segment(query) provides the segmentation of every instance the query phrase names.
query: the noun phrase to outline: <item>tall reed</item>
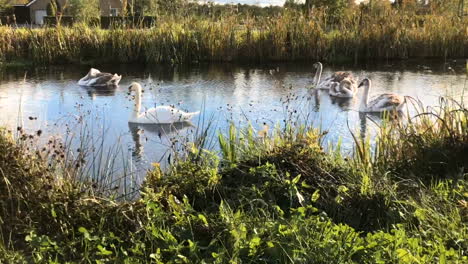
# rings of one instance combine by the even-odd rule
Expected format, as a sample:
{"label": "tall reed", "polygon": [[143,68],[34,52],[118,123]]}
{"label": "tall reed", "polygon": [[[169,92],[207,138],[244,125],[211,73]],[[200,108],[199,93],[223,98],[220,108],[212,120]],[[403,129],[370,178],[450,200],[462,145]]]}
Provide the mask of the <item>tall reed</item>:
{"label": "tall reed", "polygon": [[327,19],[326,10],[316,9],[310,15],[294,10],[287,10],[271,16],[253,17],[229,14],[219,17],[189,15],[184,17],[161,16],[154,27],[147,29],[133,29],[117,28],[105,30],[80,24],[69,28],[64,27],[35,29],[0,27],[0,61],[11,62],[15,60],[26,60],[40,64],[61,63],[134,62],[157,63],[181,63],[205,61],[241,61],[258,62],[265,61],[334,60],[397,59],[429,57],[442,58],[468,56],[468,19],[456,17],[449,19],[443,15],[422,15],[410,14],[394,9],[385,9],[382,14],[366,13],[353,8],[342,20],[332,22]]}

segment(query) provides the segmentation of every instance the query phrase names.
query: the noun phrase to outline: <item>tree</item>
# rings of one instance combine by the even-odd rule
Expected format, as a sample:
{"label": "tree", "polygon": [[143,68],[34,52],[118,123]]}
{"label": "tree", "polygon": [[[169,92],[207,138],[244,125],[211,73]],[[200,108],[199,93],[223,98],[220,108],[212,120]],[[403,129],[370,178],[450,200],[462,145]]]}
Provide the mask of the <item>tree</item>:
{"label": "tree", "polygon": [[[127,0],[132,9],[134,13],[144,15],[170,14],[174,14],[178,12],[188,1],[188,0],[132,0]],[[132,6],[132,2],[133,4],[135,6]]]}
{"label": "tree", "polygon": [[402,8],[409,8],[409,7],[413,8],[418,4],[418,0],[395,0],[394,3],[395,6]]}
{"label": "tree", "polygon": [[457,12],[460,7],[461,3],[463,4],[464,1],[456,0],[430,0],[432,1],[428,1],[428,4],[432,10],[436,13],[453,12],[457,13]]}
{"label": "tree", "polygon": [[0,0],[0,14],[5,13],[11,13],[13,9],[13,7],[11,5],[9,0]]}
{"label": "tree", "polygon": [[61,5],[60,4],[57,0],[53,0],[55,1],[51,1],[48,5],[47,3],[47,9],[46,9],[48,17],[49,16],[56,16],[61,13],[62,9]]}
{"label": "tree", "polygon": [[82,22],[88,23],[94,19],[98,19],[100,15],[99,6],[99,0],[68,0],[69,6],[70,6],[67,11],[69,15],[73,16],[77,21]]}
{"label": "tree", "polygon": [[311,8],[314,6],[319,7],[327,6],[330,7],[338,6],[343,5],[351,5],[355,4],[355,0],[305,0],[305,6],[310,9]]}
{"label": "tree", "polygon": [[309,10],[314,7],[323,8],[327,8],[327,13],[330,18],[334,20],[338,20],[343,16],[347,6],[351,4],[349,0],[306,0],[305,3],[305,7]]}
{"label": "tree", "polygon": [[296,0],[286,0],[283,6],[286,8],[297,8],[302,7],[302,3],[300,1]]}
{"label": "tree", "polygon": [[133,8],[134,12],[135,12],[142,15],[154,15],[158,13],[159,5],[160,0],[141,0],[136,2],[134,7]]}

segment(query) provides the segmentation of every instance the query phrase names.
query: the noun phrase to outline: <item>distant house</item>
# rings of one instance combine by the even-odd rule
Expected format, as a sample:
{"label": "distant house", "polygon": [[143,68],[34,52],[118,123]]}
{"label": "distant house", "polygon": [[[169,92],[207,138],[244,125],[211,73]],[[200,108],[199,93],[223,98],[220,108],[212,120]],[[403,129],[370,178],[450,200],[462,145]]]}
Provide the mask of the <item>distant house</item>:
{"label": "distant house", "polygon": [[[44,24],[44,18],[52,11],[51,2],[52,0],[15,0],[10,2],[14,8],[14,12],[16,19],[17,24],[35,24],[40,25]],[[60,12],[61,8],[66,4],[67,0],[55,0],[57,9],[57,12]]]}
{"label": "distant house", "polygon": [[123,0],[100,0],[100,8],[101,16],[119,16],[121,13],[122,12]]}
{"label": "distant house", "polygon": [[[67,0],[13,0],[9,2],[14,8],[14,12],[16,19],[16,23],[21,24],[35,24],[40,25],[44,24],[44,16],[51,15],[51,2],[54,1],[56,2],[57,10],[60,13],[63,7],[67,5],[69,1]],[[100,8],[101,16],[117,16],[121,14],[122,10],[122,2],[125,0],[100,0]]]}

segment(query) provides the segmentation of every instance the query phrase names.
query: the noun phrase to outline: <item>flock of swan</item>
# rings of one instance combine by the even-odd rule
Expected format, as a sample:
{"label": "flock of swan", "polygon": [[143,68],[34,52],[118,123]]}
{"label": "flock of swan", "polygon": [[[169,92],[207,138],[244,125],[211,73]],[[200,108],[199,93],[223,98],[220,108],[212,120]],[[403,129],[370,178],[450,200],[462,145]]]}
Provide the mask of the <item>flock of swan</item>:
{"label": "flock of swan", "polygon": [[[320,62],[314,64],[316,69],[315,80],[315,89],[322,90],[328,90],[330,96],[344,98],[353,98],[357,93],[358,88],[364,87],[364,91],[359,108],[359,112],[372,112],[401,111],[406,102],[406,97],[392,93],[387,93],[381,94],[369,101],[369,93],[371,89],[371,80],[368,78],[363,79],[359,85],[355,77],[349,72],[336,72],[321,81],[323,66]],[[129,91],[135,93],[134,99],[135,103],[134,108],[129,118],[128,122],[138,124],[169,124],[189,121],[201,112],[185,112],[172,106],[159,106],[148,109],[142,113],[141,108],[142,86],[138,83],[134,81],[129,87]],[[85,86],[117,86],[122,78],[119,74],[103,73],[96,69],[91,68],[87,75],[78,81],[78,85]]]}
{"label": "flock of swan", "polygon": [[401,111],[406,102],[406,97],[393,93],[387,93],[381,94],[369,101],[369,93],[371,89],[371,80],[368,78],[363,79],[359,85],[355,77],[349,72],[336,72],[322,81],[321,78],[323,68],[322,63],[318,62],[314,64],[316,69],[315,80],[316,80],[315,89],[324,90],[328,90],[330,96],[344,98],[353,98],[357,93],[358,88],[364,87],[364,92],[360,103],[359,112],[375,113],[389,111]]}

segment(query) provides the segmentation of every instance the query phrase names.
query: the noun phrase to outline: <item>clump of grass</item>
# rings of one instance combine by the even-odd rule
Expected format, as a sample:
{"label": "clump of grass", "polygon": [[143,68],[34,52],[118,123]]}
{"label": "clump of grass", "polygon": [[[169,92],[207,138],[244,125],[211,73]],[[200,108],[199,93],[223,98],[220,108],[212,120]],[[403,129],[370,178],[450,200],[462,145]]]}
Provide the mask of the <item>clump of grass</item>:
{"label": "clump of grass", "polygon": [[416,116],[407,119],[407,122],[381,126],[379,138],[376,144],[374,154],[370,161],[372,167],[381,168],[381,170],[397,174],[406,179],[416,179],[428,183],[435,179],[452,178],[457,175],[467,173],[466,169],[468,164],[466,160],[458,158],[468,155],[468,127],[467,110],[464,105],[452,100],[442,98],[438,107],[426,109],[419,105]]}

